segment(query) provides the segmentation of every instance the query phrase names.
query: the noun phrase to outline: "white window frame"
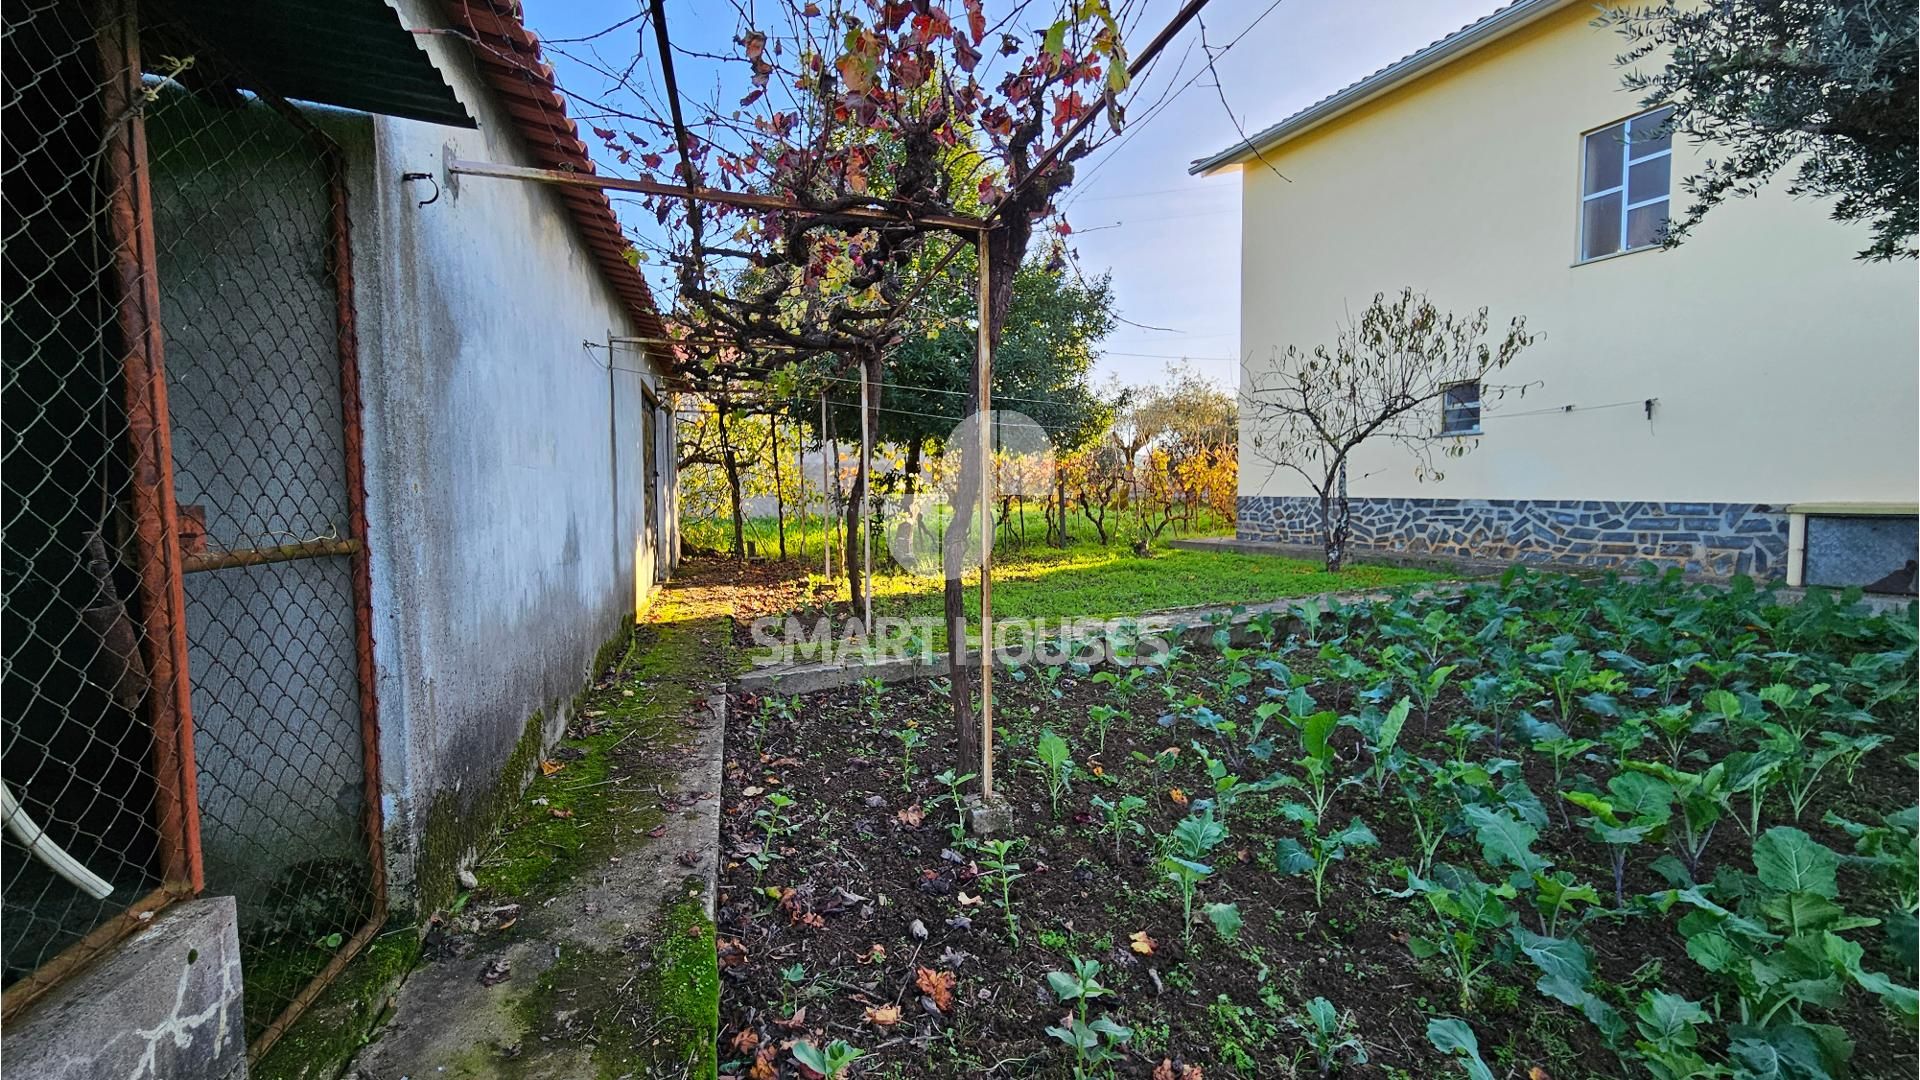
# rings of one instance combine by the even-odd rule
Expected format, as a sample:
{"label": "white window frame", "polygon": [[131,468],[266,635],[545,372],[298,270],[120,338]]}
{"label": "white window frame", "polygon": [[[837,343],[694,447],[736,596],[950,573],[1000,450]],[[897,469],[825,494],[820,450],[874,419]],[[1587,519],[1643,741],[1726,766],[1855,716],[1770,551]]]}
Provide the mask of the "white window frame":
{"label": "white window frame", "polygon": [[[1628,223],[1632,210],[1667,202],[1671,221],[1672,172],[1670,167],[1666,193],[1634,203],[1627,202],[1626,190],[1632,165],[1672,156],[1671,131],[1666,149],[1636,157],[1632,155],[1632,130],[1634,121],[1667,110],[1671,106],[1661,106],[1590,129],[1581,135],[1581,195],[1577,220],[1577,262],[1588,262],[1660,247],[1660,240],[1634,247],[1628,244]],[[1620,144],[1621,177],[1619,185],[1586,194],[1589,155],[1587,151],[1589,141],[1599,133],[1618,125],[1624,134]],[[1618,245],[1613,251],[1599,255],[1587,256],[1586,207],[1589,202],[1616,194],[1620,196],[1622,203],[1619,219]]]}
{"label": "white window frame", "polygon": [[[1468,379],[1453,382],[1443,386],[1440,401],[1440,435],[1444,437],[1459,437],[1476,436],[1482,434],[1483,404],[1481,379]],[[1471,386],[1477,389],[1473,409],[1473,421],[1470,427],[1450,428],[1448,424],[1449,405],[1447,394],[1457,387]]]}

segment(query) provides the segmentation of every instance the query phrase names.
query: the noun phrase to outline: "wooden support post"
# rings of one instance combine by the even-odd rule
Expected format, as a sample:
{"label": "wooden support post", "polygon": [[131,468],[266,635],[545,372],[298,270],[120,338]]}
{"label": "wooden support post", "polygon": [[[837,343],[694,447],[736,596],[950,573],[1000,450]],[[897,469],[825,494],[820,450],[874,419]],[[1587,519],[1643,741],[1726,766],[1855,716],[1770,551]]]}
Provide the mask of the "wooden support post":
{"label": "wooden support post", "polygon": [[978,238],[978,394],[981,529],[980,608],[980,639],[981,761],[979,769],[983,799],[993,800],[993,631],[991,597],[991,577],[993,532],[991,510],[993,470],[992,451],[992,410],[990,394],[992,363],[990,252],[991,233],[983,228]]}

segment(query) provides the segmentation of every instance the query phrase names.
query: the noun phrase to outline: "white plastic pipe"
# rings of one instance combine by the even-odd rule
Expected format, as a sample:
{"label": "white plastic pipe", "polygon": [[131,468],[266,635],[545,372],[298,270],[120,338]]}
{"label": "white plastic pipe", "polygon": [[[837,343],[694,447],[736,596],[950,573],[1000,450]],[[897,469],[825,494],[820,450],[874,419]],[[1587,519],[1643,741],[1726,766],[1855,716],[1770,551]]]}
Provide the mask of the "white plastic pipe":
{"label": "white plastic pipe", "polygon": [[43,829],[29,817],[8,788],[0,783],[0,816],[4,816],[4,830],[33,855],[62,878],[97,900],[106,900],[113,891],[113,886],[90,870],[48,837]]}

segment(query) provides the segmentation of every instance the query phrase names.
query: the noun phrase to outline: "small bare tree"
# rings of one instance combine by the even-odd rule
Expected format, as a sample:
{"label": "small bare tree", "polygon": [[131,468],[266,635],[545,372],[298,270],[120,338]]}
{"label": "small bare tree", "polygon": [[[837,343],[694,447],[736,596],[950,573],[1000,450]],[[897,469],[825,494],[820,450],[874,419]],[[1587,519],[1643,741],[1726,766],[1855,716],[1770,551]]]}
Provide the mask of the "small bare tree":
{"label": "small bare tree", "polygon": [[1440,311],[1423,295],[1407,287],[1394,299],[1378,293],[1359,319],[1340,329],[1333,347],[1315,346],[1309,354],[1292,345],[1273,369],[1249,382],[1244,395],[1253,431],[1251,453],[1275,469],[1288,469],[1305,479],[1318,496],[1327,570],[1337,572],[1343,566],[1350,527],[1346,464],[1353,451],[1368,439],[1387,439],[1402,445],[1414,456],[1416,472],[1422,479],[1441,479],[1433,457],[1459,457],[1473,449],[1473,441],[1445,432],[1438,402],[1451,386],[1482,381],[1488,373],[1504,368],[1536,338],[1526,331],[1524,318],[1515,318],[1498,344],[1489,344],[1486,307],[1465,318]]}

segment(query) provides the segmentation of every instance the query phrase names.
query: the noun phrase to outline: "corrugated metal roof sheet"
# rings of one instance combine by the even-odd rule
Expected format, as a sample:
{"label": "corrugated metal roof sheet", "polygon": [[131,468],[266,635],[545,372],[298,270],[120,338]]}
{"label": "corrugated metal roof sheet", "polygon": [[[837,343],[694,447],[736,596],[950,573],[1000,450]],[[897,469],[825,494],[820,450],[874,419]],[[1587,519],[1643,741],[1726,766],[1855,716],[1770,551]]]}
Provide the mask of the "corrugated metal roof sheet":
{"label": "corrugated metal roof sheet", "polygon": [[381,0],[181,0],[155,13],[187,23],[195,34],[265,86],[257,87],[285,98],[471,129],[477,126],[396,11]]}

